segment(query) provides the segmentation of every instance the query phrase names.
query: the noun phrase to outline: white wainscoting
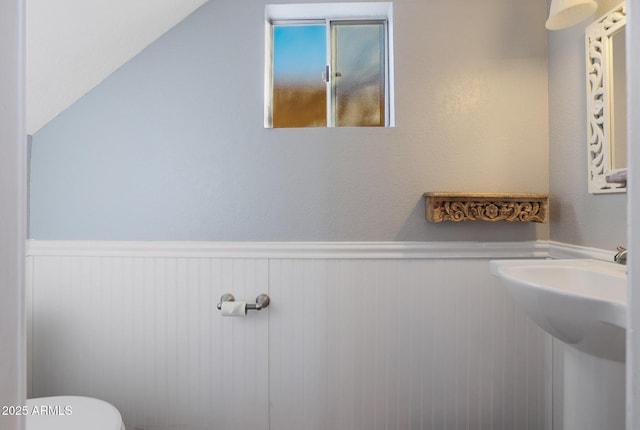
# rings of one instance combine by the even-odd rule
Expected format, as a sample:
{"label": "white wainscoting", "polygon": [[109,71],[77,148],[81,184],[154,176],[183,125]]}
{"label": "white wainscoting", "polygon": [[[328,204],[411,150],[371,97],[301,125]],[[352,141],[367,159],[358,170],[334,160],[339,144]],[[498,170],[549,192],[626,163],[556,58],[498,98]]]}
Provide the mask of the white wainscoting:
{"label": "white wainscoting", "polygon": [[[71,394],[103,398],[121,410],[128,430],[218,429],[271,430],[327,429],[538,430],[550,427],[546,336],[514,306],[500,282],[489,273],[488,260],[494,258],[549,256],[548,242],[509,244],[490,243],[258,244],[55,242],[29,241],[28,290],[30,333],[30,397]],[[265,311],[251,313],[245,318],[222,318],[215,305],[225,291],[252,302],[263,291],[271,295],[272,305]]]}

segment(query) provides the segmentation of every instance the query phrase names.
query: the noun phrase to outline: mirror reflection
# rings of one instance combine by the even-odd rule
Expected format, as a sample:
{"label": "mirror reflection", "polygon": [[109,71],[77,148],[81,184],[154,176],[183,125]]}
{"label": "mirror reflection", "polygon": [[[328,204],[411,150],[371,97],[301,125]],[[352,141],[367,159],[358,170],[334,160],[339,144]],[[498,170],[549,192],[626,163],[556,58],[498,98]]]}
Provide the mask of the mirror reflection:
{"label": "mirror reflection", "polygon": [[612,127],[610,139],[611,145],[610,151],[611,155],[611,169],[621,169],[627,167],[627,127],[626,84],[626,63],[625,40],[625,28],[623,27],[611,37],[612,55],[611,64],[612,68],[611,81],[611,122]]}

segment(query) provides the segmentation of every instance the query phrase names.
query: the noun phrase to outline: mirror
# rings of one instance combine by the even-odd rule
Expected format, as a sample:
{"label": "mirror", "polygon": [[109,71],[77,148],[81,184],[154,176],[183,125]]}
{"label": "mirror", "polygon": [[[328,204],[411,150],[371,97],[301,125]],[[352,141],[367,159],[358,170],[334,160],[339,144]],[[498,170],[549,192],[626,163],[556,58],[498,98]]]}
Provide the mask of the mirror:
{"label": "mirror", "polygon": [[626,175],[619,175],[627,170],[627,148],[626,130],[627,126],[626,103],[626,68],[625,39],[626,5],[622,3],[586,28],[585,34],[587,86],[587,125],[589,172],[589,193],[601,193],[626,192]]}
{"label": "mirror", "polygon": [[622,169],[627,167],[627,122],[626,71],[625,28],[623,27],[612,36],[612,61],[611,99],[612,109],[610,113],[611,117],[612,131],[610,138],[611,154],[611,168],[614,170]]}

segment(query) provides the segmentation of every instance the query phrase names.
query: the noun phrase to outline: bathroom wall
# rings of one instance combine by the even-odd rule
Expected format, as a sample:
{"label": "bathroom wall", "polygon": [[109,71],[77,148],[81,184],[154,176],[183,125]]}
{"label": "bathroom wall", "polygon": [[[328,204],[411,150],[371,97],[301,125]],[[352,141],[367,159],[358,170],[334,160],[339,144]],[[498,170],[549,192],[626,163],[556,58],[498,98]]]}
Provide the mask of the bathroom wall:
{"label": "bathroom wall", "polygon": [[[424,191],[549,191],[548,152],[547,65],[544,2],[441,0],[394,0],[396,128],[300,129],[263,129],[264,0],[210,1],[33,136],[31,166],[30,237],[42,240],[29,245],[30,396],[73,393],[111,400],[123,413],[128,428],[348,429],[367,428],[456,430],[476,426],[484,429],[549,428],[551,409],[545,365],[547,339],[511,301],[499,280],[489,274],[488,259],[549,256],[532,240],[549,238],[548,225],[508,223],[428,224],[424,219]],[[269,310],[240,319],[221,318],[215,306],[224,291],[252,301],[257,293],[268,292],[273,301]],[[315,252],[326,242],[344,250],[335,255]],[[428,249],[427,256],[406,249],[408,240]],[[493,241],[513,245],[494,253]]]}
{"label": "bathroom wall", "polygon": [[[0,275],[0,407],[23,405],[26,397],[26,340],[24,286],[24,266],[26,223],[26,186],[25,91],[24,75],[25,69],[25,48],[24,44],[25,26],[24,14],[25,2],[21,0],[0,1],[0,97],[0,180]],[[24,427],[24,418],[0,408],[0,429],[19,429]]]}
{"label": "bathroom wall", "polygon": [[[364,241],[449,240],[516,241],[548,238],[548,226],[508,223],[429,224],[424,221],[424,191],[489,191],[544,192],[549,191],[546,33],[543,26],[546,13],[544,2],[441,0],[428,1],[394,0],[396,128],[302,129],[263,129],[264,0],[210,1],[33,136],[31,168],[30,238],[46,239],[266,241]],[[561,205],[563,221],[570,211]]]}
{"label": "bathroom wall", "polygon": [[552,240],[572,244],[613,250],[618,245],[626,245],[626,194],[592,195],[587,192],[587,148],[585,55],[584,32],[586,26],[621,2],[617,0],[602,0],[594,17],[584,23],[568,29],[548,33],[549,77],[549,99],[550,189],[553,196],[550,213],[551,219],[550,232]]}
{"label": "bathroom wall", "polygon": [[[487,259],[536,255],[531,243],[476,244],[365,244],[355,248],[342,244],[289,244],[284,247],[252,247],[245,244],[95,242],[83,243],[32,241],[28,261],[28,303],[30,328],[30,396],[73,394],[99,397],[112,403],[122,412],[127,429],[147,430],[246,429],[295,430],[305,429],[368,430],[380,429],[467,430],[550,429],[550,400],[546,370],[547,342],[544,333],[515,306],[499,279],[489,273]],[[261,292],[271,295],[271,306],[242,318],[222,317],[215,307],[221,295],[228,292],[251,303]]]}

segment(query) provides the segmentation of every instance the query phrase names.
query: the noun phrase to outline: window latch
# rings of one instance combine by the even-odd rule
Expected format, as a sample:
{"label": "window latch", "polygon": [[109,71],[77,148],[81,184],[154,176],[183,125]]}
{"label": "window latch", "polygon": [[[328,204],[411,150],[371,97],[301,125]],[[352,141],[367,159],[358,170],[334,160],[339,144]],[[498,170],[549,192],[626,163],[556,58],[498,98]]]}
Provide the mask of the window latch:
{"label": "window latch", "polygon": [[322,74],[322,79],[325,83],[329,83],[330,81],[330,66],[326,64],[325,69]]}

